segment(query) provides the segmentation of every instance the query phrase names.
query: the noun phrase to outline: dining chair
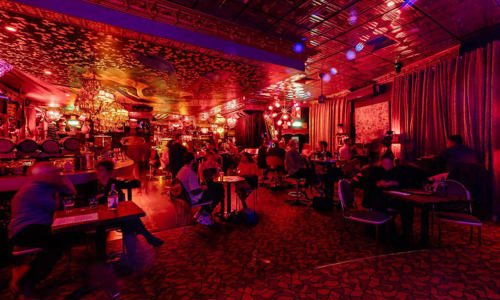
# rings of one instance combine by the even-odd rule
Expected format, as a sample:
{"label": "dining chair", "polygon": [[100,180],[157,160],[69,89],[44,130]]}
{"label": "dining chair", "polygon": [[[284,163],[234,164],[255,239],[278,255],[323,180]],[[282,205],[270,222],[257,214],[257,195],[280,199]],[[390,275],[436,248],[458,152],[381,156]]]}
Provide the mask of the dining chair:
{"label": "dining chair", "polygon": [[[467,226],[470,226],[470,235],[469,242],[472,243],[473,237],[473,230],[476,226],[478,230],[478,243],[480,246],[482,242],[481,237],[481,231],[482,223],[480,219],[472,215],[472,200],[469,192],[463,184],[454,180],[446,180],[447,192],[448,195],[453,196],[462,197],[468,201],[465,207],[451,207],[451,210],[443,211],[435,210],[434,213],[438,226],[438,236],[439,244],[441,244],[442,236],[442,223],[448,223]],[[446,206],[442,208],[446,209]]]}
{"label": "dining chair", "polygon": [[353,190],[349,181],[345,179],[340,179],[338,185],[339,197],[344,221],[352,221],[365,224],[374,225],[376,229],[376,239],[378,242],[379,234],[379,227],[392,219],[392,216],[383,212],[375,211],[370,211],[360,210],[356,209],[355,200]]}

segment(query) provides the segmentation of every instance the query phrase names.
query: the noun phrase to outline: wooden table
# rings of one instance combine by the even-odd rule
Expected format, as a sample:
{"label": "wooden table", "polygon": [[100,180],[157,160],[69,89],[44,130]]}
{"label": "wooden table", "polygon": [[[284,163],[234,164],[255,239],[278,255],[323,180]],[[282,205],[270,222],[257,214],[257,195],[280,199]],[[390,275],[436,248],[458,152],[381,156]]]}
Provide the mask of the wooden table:
{"label": "wooden table", "polygon": [[99,205],[96,209],[86,208],[75,208],[70,211],[57,211],[54,215],[54,221],[59,218],[63,218],[67,217],[97,213],[97,219],[56,226],[52,226],[53,233],[58,233],[72,231],[82,231],[96,228],[96,227],[114,224],[113,225],[126,221],[138,218],[145,216],[145,212],[132,201],[126,201],[118,203],[118,209],[114,210],[109,210],[106,205]]}
{"label": "wooden table", "polygon": [[414,207],[419,207],[421,210],[421,239],[420,241],[423,246],[427,246],[429,238],[429,213],[434,205],[442,204],[461,203],[466,203],[469,201],[461,197],[453,196],[448,196],[444,197],[433,194],[424,194],[407,192],[395,191],[383,191],[390,201],[405,204]]}
{"label": "wooden table", "polygon": [[227,187],[226,191],[227,196],[226,197],[227,204],[226,207],[226,211],[229,215],[232,211],[231,210],[231,184],[245,181],[245,178],[240,176],[223,176],[222,181],[219,177],[216,182],[223,183],[225,183]]}

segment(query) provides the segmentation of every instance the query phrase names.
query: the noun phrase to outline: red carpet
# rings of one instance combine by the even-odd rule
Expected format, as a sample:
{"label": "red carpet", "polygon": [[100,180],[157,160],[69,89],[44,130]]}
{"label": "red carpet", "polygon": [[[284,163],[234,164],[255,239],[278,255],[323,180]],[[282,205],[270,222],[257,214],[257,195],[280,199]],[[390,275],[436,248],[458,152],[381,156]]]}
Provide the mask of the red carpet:
{"label": "red carpet", "polygon": [[[283,202],[286,196],[282,193],[273,193],[260,189],[258,208],[260,223],[255,227],[240,225],[223,224],[214,229],[208,229],[198,225],[161,231],[156,234],[165,240],[165,245],[155,250],[141,240],[143,263],[142,270],[119,280],[123,299],[500,299],[500,226],[489,223],[483,227],[483,246],[468,245],[468,228],[447,226],[442,248],[438,248],[435,240],[431,241],[433,249],[401,253],[388,242],[381,241],[378,246],[362,226],[350,226],[351,230],[342,242],[343,223],[340,212],[319,213],[310,208],[286,206]],[[81,284],[78,280],[50,289],[42,289],[47,295],[47,299],[61,299]],[[98,289],[82,299],[108,299],[105,290]],[[166,220],[150,220],[166,214],[155,215],[150,213],[145,222],[159,224]],[[82,263],[74,262],[73,271],[76,276],[82,268]],[[75,260],[85,252],[75,249]],[[158,201],[169,201],[164,198],[150,200],[158,206]],[[112,241],[114,247],[120,247],[120,241]],[[54,277],[61,273],[55,270]]]}

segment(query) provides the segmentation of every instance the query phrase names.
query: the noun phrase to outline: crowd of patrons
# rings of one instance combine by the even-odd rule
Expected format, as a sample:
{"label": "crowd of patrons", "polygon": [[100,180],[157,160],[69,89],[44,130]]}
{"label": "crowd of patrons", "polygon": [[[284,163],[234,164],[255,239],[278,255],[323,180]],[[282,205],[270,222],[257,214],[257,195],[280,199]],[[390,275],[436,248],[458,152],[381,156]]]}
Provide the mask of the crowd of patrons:
{"label": "crowd of patrons", "polygon": [[[218,146],[219,152],[213,143],[208,143],[201,154],[196,155],[184,147],[178,135],[168,146],[168,167],[179,190],[175,196],[183,197],[189,204],[202,206],[195,219],[202,224],[209,225],[213,224],[212,213],[220,205],[219,217],[224,218],[224,187],[219,174],[243,176],[245,180],[237,184],[236,190],[243,207],[247,208],[246,198],[257,186],[259,172],[266,179],[270,171],[269,160],[270,156],[280,163],[273,168],[290,178],[305,178],[306,186],[315,187],[326,197],[332,197],[332,183],[341,178],[347,178],[357,187],[364,191],[362,204],[366,209],[386,211],[389,207],[382,190],[406,187],[421,187],[432,180],[438,181],[443,177],[456,179],[465,184],[475,199],[482,199],[485,190],[482,185],[486,182],[484,169],[477,154],[464,144],[460,136],[449,136],[446,150],[432,158],[433,164],[442,166],[443,172],[435,176],[412,164],[396,164],[391,149],[372,145],[367,163],[362,163],[357,152],[350,139],[345,139],[343,144],[335,154],[337,159],[334,164],[320,163],[333,161],[327,142],[320,141],[315,152],[306,143],[300,153],[297,141],[292,139],[286,145],[284,141],[272,143],[266,140],[258,150],[256,162],[250,154],[238,152],[233,143]],[[33,179],[19,190],[12,200],[12,212],[8,236],[13,247],[38,247],[44,249],[31,264],[29,268],[15,273],[12,282],[12,288],[29,295],[39,281],[45,278],[66,249],[83,238],[75,234],[53,235],[51,229],[54,212],[61,208],[59,200],[63,195],[77,194],[84,200],[94,197],[101,203],[105,203],[112,185],[117,185],[121,202],[125,198],[119,187],[120,183],[113,176],[113,162],[101,161],[96,166],[96,180],[76,189],[71,182],[47,162],[37,163],[31,169]],[[109,227],[117,227],[121,229],[127,254],[132,261],[136,256],[137,235],[142,235],[151,246],[158,247],[164,242],[150,233],[139,218],[130,221],[98,228],[94,235],[97,262],[106,260],[106,240]],[[398,206],[403,222],[403,235],[407,235],[411,226],[413,210]],[[481,214],[481,207],[488,207],[483,203],[476,203],[475,213]],[[323,192],[329,189],[331,194]]]}

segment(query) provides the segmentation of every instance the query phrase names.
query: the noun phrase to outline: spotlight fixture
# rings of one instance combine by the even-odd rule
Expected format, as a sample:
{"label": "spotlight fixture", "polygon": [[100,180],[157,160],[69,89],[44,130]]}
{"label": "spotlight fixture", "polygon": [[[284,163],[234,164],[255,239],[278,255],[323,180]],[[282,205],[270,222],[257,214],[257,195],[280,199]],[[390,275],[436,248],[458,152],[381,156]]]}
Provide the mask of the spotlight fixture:
{"label": "spotlight fixture", "polygon": [[15,27],[11,26],[8,26],[8,25],[4,27],[7,31],[13,32],[17,32],[17,29]]}
{"label": "spotlight fixture", "polygon": [[399,57],[397,57],[395,61],[395,62],[394,66],[395,70],[396,73],[400,73],[402,69],[403,65],[404,64],[399,61]]}
{"label": "spotlight fixture", "polygon": [[327,96],[323,95],[323,78],[324,78],[326,74],[322,72],[320,72],[319,75],[320,81],[320,85],[321,93],[319,97],[318,98],[318,103],[325,103],[326,99],[326,97]]}

